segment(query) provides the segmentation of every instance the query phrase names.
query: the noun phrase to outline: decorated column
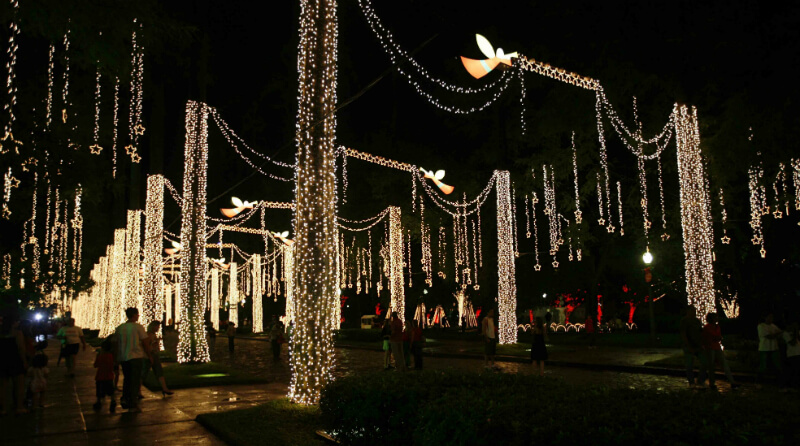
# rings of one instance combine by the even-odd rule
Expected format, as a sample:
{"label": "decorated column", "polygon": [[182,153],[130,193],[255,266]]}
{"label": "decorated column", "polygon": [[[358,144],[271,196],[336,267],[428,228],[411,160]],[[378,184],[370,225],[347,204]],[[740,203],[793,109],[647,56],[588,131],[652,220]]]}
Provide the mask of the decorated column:
{"label": "decorated column", "polygon": [[253,285],[252,290],[252,329],[254,333],[260,333],[264,331],[263,312],[263,288],[262,263],[260,254],[253,254],[251,261],[251,280]]}
{"label": "decorated column", "polygon": [[147,322],[161,319],[163,310],[162,308],[163,290],[164,285],[162,261],[162,246],[164,210],[164,177],[160,175],[149,175],[147,182],[147,192],[145,212],[145,233],[143,247],[143,261],[144,265],[142,291],[143,300],[142,311],[143,319]]}
{"label": "decorated column", "polygon": [[515,256],[513,242],[513,224],[510,191],[510,177],[508,171],[495,171],[496,177],[498,249],[498,327],[500,344],[512,344],[517,342],[515,263]]}
{"label": "decorated column", "polygon": [[220,305],[219,294],[220,289],[219,276],[219,268],[214,267],[211,271],[210,309],[209,307],[210,315],[210,321],[215,329],[219,330],[219,309]]}
{"label": "decorated column", "polygon": [[332,326],[338,300],[336,265],[337,222],[335,168],[336,86],[337,0],[301,0],[298,58],[299,84],[298,98],[295,213],[293,222],[295,238],[295,297],[296,321],[294,334],[290,342],[290,362],[292,373],[288,396],[292,401],[307,404],[318,403],[322,389],[332,380],[331,371],[334,361]]}
{"label": "decorated column", "polygon": [[209,112],[207,104],[188,101],[186,108],[186,138],[185,143],[181,238],[181,270],[180,289],[182,304],[176,311],[181,313],[180,337],[177,356],[180,363],[209,361],[208,347],[205,336],[204,317],[206,308],[207,270],[205,241],[206,221],[206,188],[208,148],[207,142],[208,134],[207,120]]}
{"label": "decorated column", "polygon": [[391,299],[390,304],[390,312],[397,312],[399,317],[404,321],[405,317],[404,283],[403,272],[403,235],[401,223],[401,212],[400,207],[389,207],[389,257],[390,267],[389,287]]}
{"label": "decorated column", "polygon": [[295,319],[294,298],[294,244],[286,246],[283,246],[283,265],[284,275],[286,279],[285,286],[286,307],[285,308],[285,324],[288,326]]}
{"label": "decorated column", "polygon": [[[127,210],[127,223],[125,247],[125,303],[126,307],[136,307],[142,312],[139,300],[139,277],[140,263],[141,235],[141,210]],[[141,323],[145,324],[150,322],[143,317]]]}
{"label": "decorated column", "polygon": [[674,109],[678,165],[680,185],[681,220],[685,258],[685,272],[688,303],[697,309],[698,314],[703,315],[715,311],[715,299],[713,277],[713,233],[711,217],[711,205],[709,193],[706,186],[706,174],[701,154],[698,122],[696,109],[676,104]]}
{"label": "decorated column", "polygon": [[228,303],[229,313],[228,320],[234,322],[238,328],[239,325],[238,315],[239,295],[238,290],[237,263],[231,261],[229,271],[229,282]]}

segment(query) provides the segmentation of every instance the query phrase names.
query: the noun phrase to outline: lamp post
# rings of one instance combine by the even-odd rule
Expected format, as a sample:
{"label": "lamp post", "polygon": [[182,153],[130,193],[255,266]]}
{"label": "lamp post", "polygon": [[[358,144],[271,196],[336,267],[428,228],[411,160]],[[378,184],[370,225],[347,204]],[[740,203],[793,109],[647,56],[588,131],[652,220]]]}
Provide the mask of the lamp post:
{"label": "lamp post", "polygon": [[656,340],[656,327],[654,311],[654,297],[652,291],[652,273],[649,265],[653,262],[654,256],[650,253],[648,245],[645,253],[643,254],[642,259],[646,266],[644,270],[645,276],[645,281],[649,286],[649,304],[648,306],[649,310],[650,332],[650,340],[651,344],[655,344]]}

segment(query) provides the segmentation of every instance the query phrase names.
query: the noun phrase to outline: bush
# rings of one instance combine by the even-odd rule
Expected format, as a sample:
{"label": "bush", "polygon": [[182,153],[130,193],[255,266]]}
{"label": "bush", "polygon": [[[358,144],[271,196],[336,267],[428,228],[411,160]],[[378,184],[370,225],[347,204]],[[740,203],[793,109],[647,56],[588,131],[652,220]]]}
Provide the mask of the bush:
{"label": "bush", "polygon": [[594,385],[569,385],[560,380],[524,375],[494,374],[467,374],[459,372],[426,371],[422,373],[378,373],[340,379],[325,388],[320,406],[323,422],[328,430],[344,445],[390,444],[407,445],[538,444],[574,445],[589,440],[593,444],[799,444],[800,434],[787,420],[800,419],[800,404],[789,395],[735,394],[684,391],[669,393],[645,390],[615,389]]}

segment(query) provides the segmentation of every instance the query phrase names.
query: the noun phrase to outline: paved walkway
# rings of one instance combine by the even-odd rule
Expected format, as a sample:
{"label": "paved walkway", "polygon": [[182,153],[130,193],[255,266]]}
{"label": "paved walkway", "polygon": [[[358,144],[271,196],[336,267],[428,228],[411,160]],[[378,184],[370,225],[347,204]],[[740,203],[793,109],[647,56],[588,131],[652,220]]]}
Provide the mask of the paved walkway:
{"label": "paved walkway", "polygon": [[60,367],[56,367],[55,362],[58,356],[57,343],[51,340],[47,354],[51,360],[49,365],[50,373],[45,407],[23,415],[7,415],[0,417],[0,443],[4,446],[57,445],[61,446],[86,445],[173,445],[214,446],[225,444],[196,422],[195,417],[202,413],[248,407],[286,395],[286,382],[255,385],[243,385],[176,390],[174,395],[165,399],[143,387],[142,414],[128,414],[118,406],[115,414],[108,413],[108,398],[101,412],[95,413],[92,406],[96,400],[93,361],[96,353],[91,348],[77,356],[75,378],[67,378],[63,360]]}

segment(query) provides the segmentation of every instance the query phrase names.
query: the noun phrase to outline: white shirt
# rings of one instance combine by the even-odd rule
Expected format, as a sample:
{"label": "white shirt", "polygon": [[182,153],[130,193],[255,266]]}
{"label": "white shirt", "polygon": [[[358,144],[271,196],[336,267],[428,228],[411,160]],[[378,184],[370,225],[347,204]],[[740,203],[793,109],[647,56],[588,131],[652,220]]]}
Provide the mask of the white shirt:
{"label": "white shirt", "polygon": [[79,344],[81,341],[80,337],[84,337],[84,334],[81,328],[76,326],[63,326],[59,331],[57,336],[65,338],[65,342],[67,345],[74,344]]}
{"label": "white shirt", "polygon": [[776,325],[772,324],[760,323],[757,327],[758,331],[759,341],[759,351],[778,351],[778,339],[767,339],[766,336],[776,334],[780,332],[780,330]]}
{"label": "white shirt", "polygon": [[147,357],[143,348],[142,343],[147,337],[144,327],[137,323],[127,322],[118,326],[115,332],[117,336],[118,342],[117,361],[122,362],[134,359],[138,359]]}
{"label": "white shirt", "polygon": [[783,335],[784,339],[786,342],[787,349],[786,351],[787,357],[800,356],[800,339],[794,344],[796,345],[791,345],[790,342],[792,338],[792,334],[789,332],[784,332]]}

